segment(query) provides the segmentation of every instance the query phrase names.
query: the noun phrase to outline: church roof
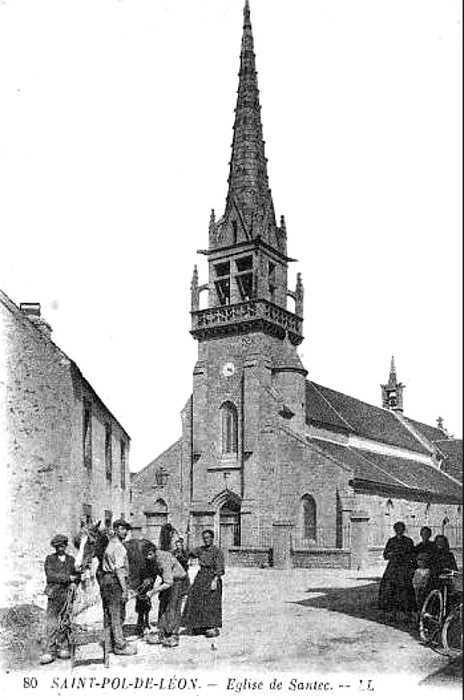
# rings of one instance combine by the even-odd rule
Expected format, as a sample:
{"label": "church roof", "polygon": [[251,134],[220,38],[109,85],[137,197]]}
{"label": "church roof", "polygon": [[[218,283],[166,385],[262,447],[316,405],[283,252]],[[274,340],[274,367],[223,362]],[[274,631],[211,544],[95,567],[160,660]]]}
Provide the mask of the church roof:
{"label": "church roof", "polygon": [[462,440],[451,438],[444,438],[435,442],[436,445],[445,456],[442,466],[443,471],[444,471],[462,483],[463,469],[463,463]]}
{"label": "church roof", "polygon": [[392,455],[379,454],[329,442],[313,438],[310,443],[329,458],[348,466],[353,472],[354,479],[362,482],[389,487],[406,488],[410,490],[418,491],[423,494],[459,502],[461,498],[461,487],[435,466],[411,459],[406,459]]}
{"label": "church roof", "polygon": [[433,443],[447,438],[447,436],[442,429],[434,426],[430,426],[421,422],[408,418],[407,420],[411,423],[413,427],[417,430],[428,440]]}
{"label": "church roof", "polygon": [[430,452],[407,428],[398,418],[394,412],[364,402],[360,400],[320,385],[310,381],[306,381],[306,420],[308,424],[347,434],[352,434],[369,439],[426,454]]}

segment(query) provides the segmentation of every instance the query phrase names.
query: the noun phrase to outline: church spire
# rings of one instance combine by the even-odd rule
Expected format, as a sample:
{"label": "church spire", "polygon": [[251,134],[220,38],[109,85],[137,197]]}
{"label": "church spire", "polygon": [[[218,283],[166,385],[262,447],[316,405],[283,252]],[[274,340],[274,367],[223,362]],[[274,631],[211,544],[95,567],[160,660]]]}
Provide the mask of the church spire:
{"label": "church spire", "polygon": [[[304,291],[301,278],[298,279],[295,291],[288,290],[288,264],[293,260],[287,256],[287,232],[284,216],[277,225],[268,178],[261,119],[261,113],[249,2],[244,3],[239,78],[225,213],[217,220],[213,211],[209,223],[209,249],[198,251],[208,257],[208,285],[200,285],[195,271],[192,283],[192,336],[201,340],[222,336],[248,333],[252,330],[260,331],[286,341],[295,346],[302,342],[303,304]],[[199,293],[208,288],[208,309],[199,309]],[[295,300],[295,312],[288,311],[287,302],[289,296]]]}
{"label": "church spire", "polygon": [[384,385],[381,385],[382,393],[382,407],[403,413],[403,393],[404,385],[398,381],[394,356],[392,354],[388,383]]}
{"label": "church spire", "polygon": [[397,383],[397,376],[396,371],[395,360],[394,355],[392,355],[391,362],[389,378],[389,382],[388,383],[389,385],[394,387]]}
{"label": "church spire", "polygon": [[264,237],[269,227],[276,229],[275,215],[269,186],[261,117],[261,112],[249,2],[246,0],[243,12],[243,30],[241,46],[239,80],[233,132],[232,152],[228,182],[228,192],[226,208],[226,216],[235,206],[241,225],[245,229],[246,238]]}

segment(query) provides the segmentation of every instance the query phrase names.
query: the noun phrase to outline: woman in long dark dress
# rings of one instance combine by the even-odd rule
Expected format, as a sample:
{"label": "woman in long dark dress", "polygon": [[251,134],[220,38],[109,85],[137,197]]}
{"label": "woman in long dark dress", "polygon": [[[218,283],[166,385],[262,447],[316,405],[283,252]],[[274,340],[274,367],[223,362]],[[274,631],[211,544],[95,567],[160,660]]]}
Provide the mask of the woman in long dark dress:
{"label": "woman in long dark dress", "polygon": [[189,566],[189,557],[183,543],[183,538],[177,537],[174,542],[173,549],[173,554],[181,565],[185,571],[187,575],[183,581],[183,583],[181,595],[183,600],[188,594],[190,587],[190,583],[188,574]]}
{"label": "woman in long dark dress", "polygon": [[204,545],[189,552],[189,556],[198,559],[200,568],[191,587],[184,610],[182,623],[190,634],[204,634],[208,637],[213,637],[219,635],[219,630],[222,626],[222,582],[221,578],[224,574],[224,557],[220,549],[213,544],[214,535],[213,531],[208,529],[202,533]]}
{"label": "woman in long dark dress", "polygon": [[397,522],[394,526],[395,536],[389,539],[384,550],[383,556],[388,562],[379,588],[379,608],[390,613],[402,612],[409,617],[416,607],[414,590],[412,582],[415,566],[415,556],[413,540],[405,535],[406,528],[404,522]]}
{"label": "woman in long dark dress", "polygon": [[436,535],[434,543],[436,548],[436,562],[437,576],[447,571],[458,571],[458,567],[454,555],[451,551],[448,538],[444,535],[440,534]]}

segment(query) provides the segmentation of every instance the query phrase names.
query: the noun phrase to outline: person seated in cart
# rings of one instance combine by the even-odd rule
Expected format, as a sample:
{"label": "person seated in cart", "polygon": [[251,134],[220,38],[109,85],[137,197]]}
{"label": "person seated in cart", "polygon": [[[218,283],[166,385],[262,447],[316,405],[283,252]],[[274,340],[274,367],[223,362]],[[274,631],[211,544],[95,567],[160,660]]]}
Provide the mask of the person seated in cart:
{"label": "person seated in cart", "polygon": [[68,545],[68,539],[65,535],[57,534],[51,541],[51,546],[55,549],[55,553],[47,556],[44,564],[46,580],[45,594],[48,598],[46,616],[45,648],[40,660],[40,664],[48,664],[54,661],[57,657],[61,659],[68,659],[70,655],[68,647],[69,641],[66,629],[63,624],[63,614],[68,603],[72,604],[70,587],[79,580],[79,572],[75,569],[75,558],[65,552]]}

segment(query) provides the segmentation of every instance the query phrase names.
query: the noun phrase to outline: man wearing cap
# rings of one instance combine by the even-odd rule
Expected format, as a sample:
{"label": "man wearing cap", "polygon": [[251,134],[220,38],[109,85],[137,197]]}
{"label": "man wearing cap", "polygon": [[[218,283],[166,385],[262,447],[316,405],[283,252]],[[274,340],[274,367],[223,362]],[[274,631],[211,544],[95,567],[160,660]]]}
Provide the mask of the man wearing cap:
{"label": "man wearing cap", "polygon": [[103,556],[100,586],[103,607],[104,621],[104,626],[110,629],[112,644],[114,653],[120,655],[132,655],[137,653],[136,648],[128,644],[124,637],[123,631],[126,603],[128,599],[128,578],[129,572],[127,552],[124,543],[131,526],[122,519],[114,521],[113,526],[114,537],[110,539]]}
{"label": "man wearing cap", "polygon": [[66,553],[66,548],[68,544],[68,538],[61,534],[55,536],[51,541],[51,546],[55,548],[55,553],[47,556],[45,562],[46,587],[45,593],[48,597],[46,616],[46,649],[40,660],[41,665],[53,662],[56,657],[63,659],[69,658],[68,643],[65,630],[61,629],[61,614],[68,600],[69,587],[79,580],[79,575],[75,568],[75,558]]}

